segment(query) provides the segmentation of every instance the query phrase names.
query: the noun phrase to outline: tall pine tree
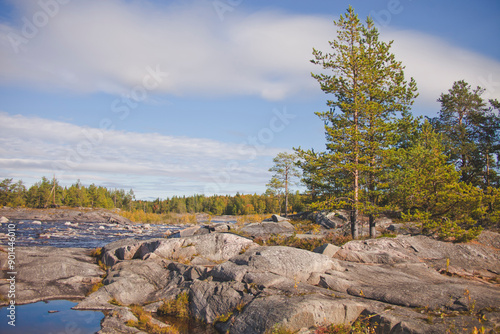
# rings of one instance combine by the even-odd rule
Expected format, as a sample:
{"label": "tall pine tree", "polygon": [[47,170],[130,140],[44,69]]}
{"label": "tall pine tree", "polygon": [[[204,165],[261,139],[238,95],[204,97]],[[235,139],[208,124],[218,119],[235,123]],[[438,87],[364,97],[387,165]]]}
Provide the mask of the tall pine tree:
{"label": "tall pine tree", "polygon": [[499,154],[500,132],[500,119],[493,110],[496,101],[490,101],[492,107],[488,107],[487,102],[481,97],[485,90],[480,87],[473,88],[465,80],[455,81],[452,87],[447,93],[443,93],[438,100],[441,104],[441,109],[437,118],[432,121],[436,130],[444,135],[446,153],[449,157],[449,162],[454,164],[461,173],[461,181],[480,186],[484,189],[491,185],[491,181],[496,178],[495,165],[495,156]]}
{"label": "tall pine tree", "polygon": [[330,74],[321,73],[312,75],[319,83],[324,92],[333,95],[333,99],[327,101],[330,111],[315,113],[324,121],[327,143],[327,151],[323,157],[323,166],[319,169],[329,169],[332,175],[339,175],[343,177],[332,181],[335,188],[346,183],[350,186],[345,190],[344,200],[339,199],[336,204],[347,206],[351,211],[351,232],[354,239],[358,238],[358,216],[360,211],[370,215],[370,236],[375,237],[375,221],[374,216],[377,212],[377,197],[379,189],[379,178],[383,172],[385,150],[396,144],[396,116],[410,117],[409,110],[416,95],[416,84],[413,79],[405,81],[402,65],[390,51],[393,42],[386,43],[379,40],[379,34],[370,17],[364,25],[350,6],[347,11],[335,24],[338,28],[337,39],[330,43],[333,53],[327,53],[314,49],[313,54],[315,59],[311,61],[334,73]]}

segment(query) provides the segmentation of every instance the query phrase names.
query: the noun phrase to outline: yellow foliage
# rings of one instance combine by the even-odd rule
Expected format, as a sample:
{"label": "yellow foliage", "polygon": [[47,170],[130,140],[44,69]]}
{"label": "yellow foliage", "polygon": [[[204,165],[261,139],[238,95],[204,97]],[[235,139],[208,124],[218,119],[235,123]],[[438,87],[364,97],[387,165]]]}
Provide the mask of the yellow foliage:
{"label": "yellow foliage", "polygon": [[187,292],[183,292],[174,299],[169,300],[164,302],[163,306],[160,306],[157,312],[161,315],[169,315],[174,316],[180,318],[188,318],[190,313],[189,310],[189,297]]}

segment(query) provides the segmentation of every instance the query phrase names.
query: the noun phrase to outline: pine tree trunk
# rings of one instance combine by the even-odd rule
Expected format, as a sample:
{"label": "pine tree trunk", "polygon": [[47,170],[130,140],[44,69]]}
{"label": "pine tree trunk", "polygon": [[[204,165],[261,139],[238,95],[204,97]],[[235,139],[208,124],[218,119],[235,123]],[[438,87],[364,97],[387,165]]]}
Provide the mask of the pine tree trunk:
{"label": "pine tree trunk", "polygon": [[[369,199],[370,203],[372,206],[372,211],[375,206],[375,197],[374,193],[375,189],[375,179],[374,175],[373,170],[375,164],[375,160],[373,157],[370,163],[370,172],[368,190],[369,188]],[[376,226],[375,219],[373,214],[369,214],[369,234],[372,239],[376,237]]]}
{"label": "pine tree trunk", "polygon": [[288,203],[288,171],[286,171],[285,176],[285,217],[287,217]]}
{"label": "pine tree trunk", "polygon": [[489,158],[489,154],[487,151],[486,160],[486,186],[487,188],[490,186],[489,173],[490,175]]}
{"label": "pine tree trunk", "polygon": [[359,189],[359,172],[357,169],[354,173],[354,200],[353,207],[351,213],[351,233],[353,240],[358,239],[359,235],[358,224],[357,219],[358,221],[358,211]]}
{"label": "pine tree trunk", "polygon": [[356,207],[353,207],[353,210],[352,208],[350,218],[351,224],[351,233],[353,240],[358,239],[359,235],[357,220],[358,216],[358,211]]}
{"label": "pine tree trunk", "polygon": [[375,219],[372,213],[371,215],[370,213],[369,218],[369,228],[370,238],[375,238],[376,236],[376,228]]}

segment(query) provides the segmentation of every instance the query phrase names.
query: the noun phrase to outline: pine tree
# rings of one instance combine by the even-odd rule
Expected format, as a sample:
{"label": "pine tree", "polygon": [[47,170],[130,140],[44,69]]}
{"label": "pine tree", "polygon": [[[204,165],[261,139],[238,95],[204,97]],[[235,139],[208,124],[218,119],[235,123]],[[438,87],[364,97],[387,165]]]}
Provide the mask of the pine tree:
{"label": "pine tree", "polygon": [[335,22],[338,29],[337,39],[330,43],[334,53],[326,53],[313,49],[315,59],[311,62],[322,66],[326,70],[331,70],[334,74],[312,74],[325,93],[333,94],[334,99],[328,101],[329,111],[316,113],[325,123],[327,146],[327,152],[323,157],[323,166],[319,169],[330,169],[329,173],[334,176],[334,187],[349,185],[349,189],[342,189],[348,200],[337,200],[338,205],[347,205],[351,210],[351,230],[353,238],[358,238],[358,214],[361,209],[370,215],[370,235],[374,238],[375,230],[374,216],[377,212],[376,206],[379,178],[383,170],[384,152],[396,143],[396,116],[408,117],[410,108],[416,95],[416,84],[412,78],[409,82],[405,81],[402,63],[398,62],[390,51],[393,42],[386,43],[379,40],[379,33],[369,17],[363,25],[350,6],[345,15],[341,15],[339,21]]}
{"label": "pine tree", "polygon": [[434,132],[430,122],[426,121],[422,126],[417,139],[412,146],[395,151],[391,158],[392,175],[390,191],[392,203],[398,207],[408,219],[420,221],[424,230],[432,233],[437,232],[440,237],[444,239],[458,241],[467,241],[477,236],[481,229],[475,226],[479,220],[484,219],[487,207],[487,200],[493,202],[497,199],[493,196],[485,201],[482,190],[470,184],[460,181],[460,172],[456,170],[455,166],[447,162],[448,158],[444,153],[444,148],[442,134]]}
{"label": "pine tree", "polygon": [[296,166],[297,156],[294,154],[283,152],[277,155],[273,160],[275,165],[268,170],[275,173],[273,176],[269,185],[275,188],[280,188],[284,189],[285,199],[285,218],[288,214],[288,201],[289,189],[290,185],[294,183],[294,179],[300,176],[300,174]]}
{"label": "pine tree", "polygon": [[476,144],[473,139],[474,133],[477,129],[474,120],[478,120],[480,115],[486,110],[486,105],[480,95],[485,91],[479,87],[472,89],[470,85],[463,80],[454,82],[452,87],[447,94],[443,93],[438,100],[441,104],[441,108],[439,115],[435,124],[438,131],[445,135],[446,153],[449,157],[451,162],[461,171],[461,181],[470,182],[475,178],[476,171],[474,167],[478,151]]}

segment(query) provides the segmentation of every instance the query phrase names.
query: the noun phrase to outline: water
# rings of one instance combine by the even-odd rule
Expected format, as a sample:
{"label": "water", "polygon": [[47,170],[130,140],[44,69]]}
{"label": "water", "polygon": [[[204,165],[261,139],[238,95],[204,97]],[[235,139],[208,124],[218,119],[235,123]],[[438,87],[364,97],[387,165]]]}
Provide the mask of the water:
{"label": "water", "polygon": [[[179,230],[179,227],[166,225],[149,225],[147,230],[143,225],[100,224],[91,222],[68,225],[64,222],[56,221],[45,221],[40,224],[32,223],[35,221],[14,221],[10,223],[16,224],[15,235],[16,233],[16,246],[48,246],[59,247],[92,248],[101,247],[111,242],[127,238],[132,238],[141,240],[164,237],[166,232]],[[8,233],[8,224],[6,223],[0,225],[0,233]],[[6,244],[6,240],[4,237],[0,242]]]}
{"label": "water", "polygon": [[[5,334],[92,334],[98,332],[101,328],[100,324],[105,315],[101,312],[91,311],[82,311],[70,310],[78,303],[64,300],[53,300],[46,302],[40,302],[31,304],[16,306],[15,313],[15,327],[8,324],[9,318],[7,317],[9,310],[5,307],[0,309],[0,333]],[[56,313],[49,313],[49,311],[59,311]]]}

